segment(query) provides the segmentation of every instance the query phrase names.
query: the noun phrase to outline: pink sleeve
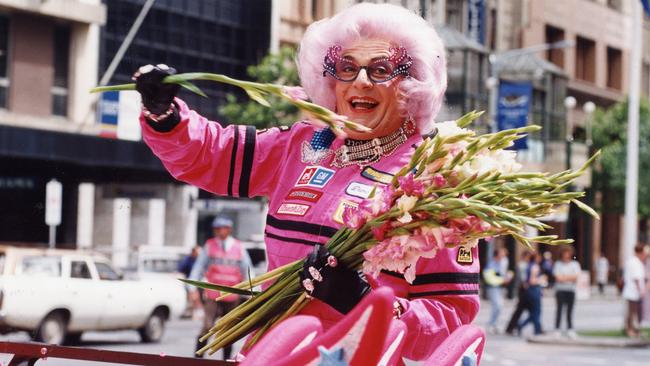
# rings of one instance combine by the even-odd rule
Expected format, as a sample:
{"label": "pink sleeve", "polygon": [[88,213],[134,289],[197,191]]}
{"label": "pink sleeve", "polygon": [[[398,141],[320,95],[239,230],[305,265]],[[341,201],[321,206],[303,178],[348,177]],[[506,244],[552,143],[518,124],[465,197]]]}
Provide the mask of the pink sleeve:
{"label": "pink sleeve", "polygon": [[423,360],[430,356],[437,347],[456,329],[462,325],[471,323],[478,313],[480,303],[478,295],[479,268],[477,248],[472,248],[472,263],[459,263],[457,253],[459,249],[442,249],[434,259],[422,259],[418,262],[415,281],[409,285],[401,274],[390,272],[383,272],[374,280],[378,283],[372,285],[386,285],[393,288],[398,299],[404,310],[400,320],[406,324],[408,331],[403,351],[403,356],[413,360]]}
{"label": "pink sleeve", "polygon": [[223,127],[217,122],[209,121],[191,109],[180,99],[175,100],[179,107],[180,123],[169,132],[156,132],[145,121],[142,115],[140,119],[144,140],[174,178],[216,194],[237,197],[269,196],[270,188],[274,187],[282,160],[291,134],[288,128],[272,128],[262,133],[258,133],[254,126],[234,125]]}

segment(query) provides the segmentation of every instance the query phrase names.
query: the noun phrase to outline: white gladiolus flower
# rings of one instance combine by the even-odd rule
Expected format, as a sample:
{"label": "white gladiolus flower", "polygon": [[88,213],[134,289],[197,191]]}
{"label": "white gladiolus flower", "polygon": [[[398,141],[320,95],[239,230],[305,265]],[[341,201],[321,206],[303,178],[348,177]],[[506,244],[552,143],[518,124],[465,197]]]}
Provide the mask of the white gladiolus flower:
{"label": "white gladiolus flower", "polygon": [[400,211],[404,213],[408,213],[411,209],[413,209],[418,199],[418,198],[414,196],[402,195],[396,202],[396,204]]}
{"label": "white gladiolus flower", "polygon": [[446,121],[444,122],[440,122],[435,124],[437,131],[437,135],[441,137],[447,137],[456,135],[468,132],[468,130],[460,127],[456,123],[456,121]]}

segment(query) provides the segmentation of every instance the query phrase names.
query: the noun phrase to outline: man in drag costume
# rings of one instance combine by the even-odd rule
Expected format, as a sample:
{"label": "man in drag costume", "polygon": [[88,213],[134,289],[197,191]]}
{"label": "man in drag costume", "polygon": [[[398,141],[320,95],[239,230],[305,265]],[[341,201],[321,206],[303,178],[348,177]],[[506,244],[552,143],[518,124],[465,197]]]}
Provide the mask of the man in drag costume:
{"label": "man in drag costume", "polygon": [[176,179],[199,187],[214,194],[235,197],[267,196],[269,209],[266,221],[265,236],[269,270],[307,256],[302,284],[313,299],[300,313],[318,316],[326,327],[336,322],[374,288],[388,285],[395,292],[394,321],[404,322],[408,332],[402,356],[416,360],[426,359],[451,332],[474,319],[479,309],[478,287],[479,271],[477,249],[466,247],[440,250],[435,258],[418,260],[415,281],[410,285],[401,274],[384,271],[376,277],[366,276],[336,263],[323,246],[343,224],[343,213],[346,207],[356,207],[377,187],[388,185],[394,173],[407,163],[425,135],[435,133],[435,118],[441,106],[447,83],[445,49],[435,30],[421,18],[403,8],[385,4],[357,4],[332,17],[309,26],[301,43],[297,59],[302,86],[312,101],[369,128],[369,132],[346,130],[347,139],[336,139],[332,131],[303,121],[288,127],[276,127],[258,131],[252,126],[234,124],[224,127],[203,117],[175,96],[179,85],[162,83],[162,79],[176,71],[165,65],[142,67],[133,75],[144,104],[141,120],[144,140]]}

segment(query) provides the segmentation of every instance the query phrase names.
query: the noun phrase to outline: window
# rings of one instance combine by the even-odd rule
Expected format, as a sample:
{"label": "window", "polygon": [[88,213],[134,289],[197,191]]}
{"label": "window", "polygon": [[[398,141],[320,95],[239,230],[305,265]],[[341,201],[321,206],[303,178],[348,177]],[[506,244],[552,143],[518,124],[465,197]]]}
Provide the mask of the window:
{"label": "window", "polygon": [[446,4],[446,23],[454,29],[458,30],[460,32],[465,33],[465,29],[463,25],[464,15],[465,14],[463,11],[465,1],[457,0],[448,0]]}
{"label": "window", "polygon": [[607,6],[612,9],[615,10],[620,11],[622,8],[622,0],[607,0]]}
{"label": "window", "polygon": [[[546,43],[551,44],[559,42],[564,40],[565,35],[563,30],[549,25],[547,25],[545,31]],[[547,50],[546,55],[546,59],[561,68],[565,67],[564,66],[564,50],[557,48]]]}
{"label": "window", "polygon": [[100,279],[103,280],[118,280],[121,278],[120,277],[108,264],[100,262],[95,262],[95,265]]}
{"label": "window", "polygon": [[576,46],[576,54],[575,77],[578,79],[591,82],[595,82],[595,42],[589,39],[581,37],[577,37]]}
{"label": "window", "polygon": [[92,278],[87,264],[85,261],[71,261],[70,277],[73,278],[86,279],[90,279]]}
{"label": "window", "polygon": [[611,47],[607,47],[607,87],[619,90],[621,90],[622,86],[622,51]]}
{"label": "window", "polygon": [[[222,73],[240,79],[250,79],[245,72],[247,65],[257,64],[268,51],[270,37],[271,1],[251,0],[226,1],[222,0],[195,0],[191,2],[176,0],[156,1],[150,12],[116,70],[109,84],[129,83],[133,70],[140,66],[151,63],[165,63],[175,67],[180,72],[202,71]],[[100,75],[107,68],[142,6],[142,0],[113,0],[104,2],[107,12],[106,26],[102,28],[100,50]],[[225,92],[235,90],[229,86],[217,83],[202,83],[201,87],[210,98],[206,99],[182,89],[180,95],[187,103],[200,110],[208,118],[221,120],[216,106],[224,101]],[[307,18],[310,14],[311,0],[304,0]],[[292,9],[297,15],[298,1]]]}
{"label": "window", "polygon": [[52,277],[61,277],[61,261],[60,257],[32,256],[27,256],[22,259],[17,273],[25,275],[38,275]]}
{"label": "window", "polygon": [[0,15],[0,108],[6,108],[9,82],[8,77],[8,54],[9,32],[9,21],[7,16]]}
{"label": "window", "polygon": [[67,116],[68,88],[68,70],[69,62],[70,40],[70,32],[68,26],[56,25],[54,32],[54,82],[51,90],[52,94],[52,111],[53,115],[63,116]]}

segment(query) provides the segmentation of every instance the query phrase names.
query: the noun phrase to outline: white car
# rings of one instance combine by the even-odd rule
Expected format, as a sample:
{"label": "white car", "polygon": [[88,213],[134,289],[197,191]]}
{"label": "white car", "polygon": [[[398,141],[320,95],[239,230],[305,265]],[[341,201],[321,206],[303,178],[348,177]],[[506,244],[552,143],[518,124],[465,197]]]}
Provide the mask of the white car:
{"label": "white car", "polygon": [[70,250],[31,249],[0,246],[0,333],[22,330],[30,332],[35,340],[48,343],[59,344],[78,341],[83,331],[135,329],[139,332],[143,342],[157,342],[162,338],[166,320],[180,316],[186,305],[182,287],[172,286],[162,280],[126,280],[114,270],[109,261],[101,255]]}

